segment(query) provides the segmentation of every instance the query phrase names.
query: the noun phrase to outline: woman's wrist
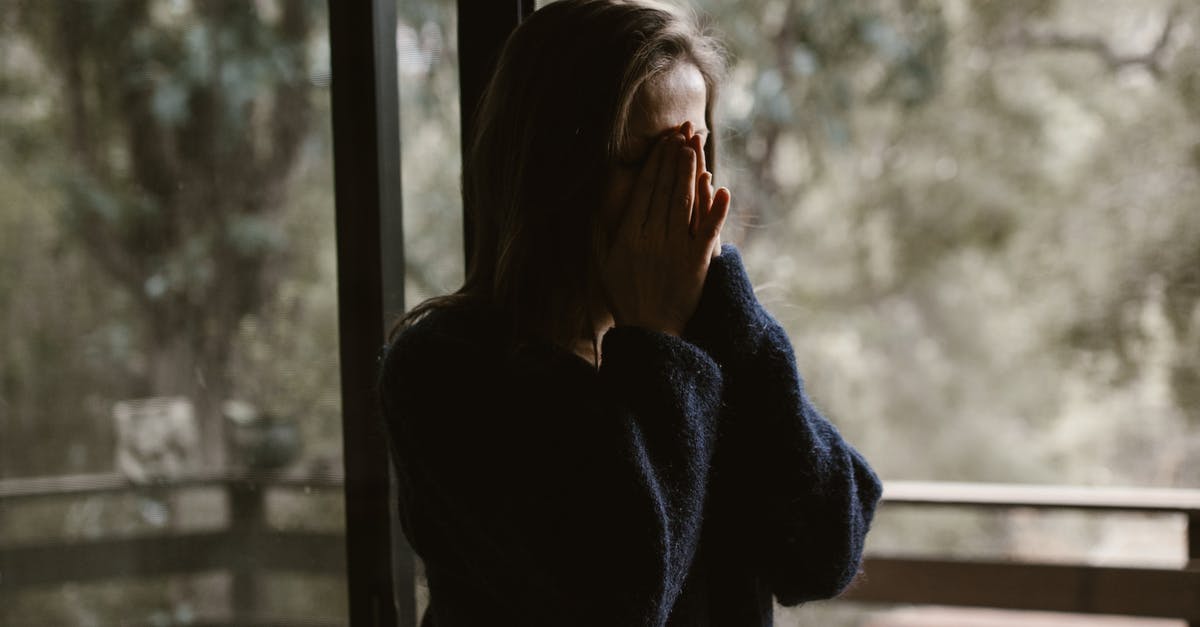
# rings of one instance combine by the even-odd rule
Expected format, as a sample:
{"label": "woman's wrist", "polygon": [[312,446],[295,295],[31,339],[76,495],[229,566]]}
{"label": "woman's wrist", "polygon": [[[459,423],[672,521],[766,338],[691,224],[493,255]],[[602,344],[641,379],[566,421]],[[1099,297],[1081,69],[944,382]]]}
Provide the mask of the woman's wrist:
{"label": "woman's wrist", "polygon": [[685,328],[682,337],[704,349],[720,362],[725,363],[736,360],[738,354],[752,351],[756,346],[768,315],[758,302],[737,250],[732,244],[725,244],[720,255],[712,260],[698,306]]}

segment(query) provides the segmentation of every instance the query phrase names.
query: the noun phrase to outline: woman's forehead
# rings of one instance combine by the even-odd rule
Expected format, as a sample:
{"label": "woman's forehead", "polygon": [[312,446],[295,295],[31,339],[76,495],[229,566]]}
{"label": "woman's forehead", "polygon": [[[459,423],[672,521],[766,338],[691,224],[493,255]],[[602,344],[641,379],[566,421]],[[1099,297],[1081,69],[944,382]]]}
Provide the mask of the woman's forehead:
{"label": "woman's forehead", "polygon": [[631,109],[628,127],[631,139],[654,138],[686,121],[690,121],[698,134],[706,134],[705,117],[707,98],[707,88],[703,76],[694,64],[681,62],[669,70],[647,81],[639,90]]}

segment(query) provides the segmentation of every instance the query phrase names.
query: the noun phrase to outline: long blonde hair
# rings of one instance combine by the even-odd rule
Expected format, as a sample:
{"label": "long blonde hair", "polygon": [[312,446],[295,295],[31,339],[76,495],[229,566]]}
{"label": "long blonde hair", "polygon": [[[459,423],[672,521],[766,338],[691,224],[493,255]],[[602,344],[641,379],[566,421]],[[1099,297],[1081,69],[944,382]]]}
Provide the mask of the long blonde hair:
{"label": "long blonde hair", "polygon": [[399,319],[392,335],[432,310],[472,303],[493,305],[508,314],[516,338],[558,340],[579,336],[588,315],[584,306],[588,285],[593,277],[601,195],[609,169],[622,151],[630,108],[641,85],[682,61],[696,65],[707,85],[706,123],[711,130],[705,151],[710,170],[716,172],[716,132],[713,119],[718,87],[726,66],[723,48],[697,16],[674,7],[640,0],[559,0],[533,13],[509,37],[479,106],[463,182],[464,201],[472,213],[474,244],[463,287],[451,294],[425,300]]}

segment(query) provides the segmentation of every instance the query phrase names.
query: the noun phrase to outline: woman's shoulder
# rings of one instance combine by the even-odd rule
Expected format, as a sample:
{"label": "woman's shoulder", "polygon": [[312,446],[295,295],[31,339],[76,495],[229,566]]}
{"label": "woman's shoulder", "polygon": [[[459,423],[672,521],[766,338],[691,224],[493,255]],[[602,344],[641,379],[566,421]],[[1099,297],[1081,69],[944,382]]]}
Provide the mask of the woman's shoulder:
{"label": "woman's shoulder", "polygon": [[381,355],[379,377],[383,388],[421,386],[422,382],[452,380],[479,382],[480,378],[493,382],[502,379],[516,385],[523,381],[564,381],[572,375],[593,375],[591,367],[573,353],[553,345],[548,341],[521,337],[515,333],[511,317],[503,310],[491,304],[465,303],[433,308],[399,330],[385,346]]}
{"label": "woman's shoulder", "polygon": [[463,303],[431,309],[396,332],[383,349],[379,366],[379,382],[383,390],[418,387],[448,380],[470,381],[479,378],[470,374],[492,371],[501,358],[508,331],[504,316],[497,310],[489,306]]}
{"label": "woman's shoulder", "polygon": [[463,303],[433,308],[406,324],[393,335],[384,349],[384,365],[400,360],[422,362],[452,358],[464,358],[473,353],[484,353],[503,339],[507,330],[504,315],[497,309],[486,304]]}

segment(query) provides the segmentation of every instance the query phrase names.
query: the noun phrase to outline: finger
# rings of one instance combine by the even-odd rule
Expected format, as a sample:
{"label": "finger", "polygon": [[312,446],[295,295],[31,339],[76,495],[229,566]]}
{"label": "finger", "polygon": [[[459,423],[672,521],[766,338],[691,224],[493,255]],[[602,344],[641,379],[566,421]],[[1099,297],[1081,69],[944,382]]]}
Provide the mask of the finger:
{"label": "finger", "polygon": [[703,149],[703,139],[697,135],[692,135],[691,145],[697,156],[697,187],[695,196],[697,200],[696,205],[697,209],[693,210],[692,219],[689,224],[689,232],[694,235],[697,230],[700,221],[707,213],[711,204],[711,194],[707,188],[706,179],[711,183],[711,175],[705,178],[707,172],[706,159]]}
{"label": "finger", "polygon": [[724,186],[713,194],[713,209],[709,213],[709,218],[701,228],[704,238],[696,241],[703,241],[703,245],[699,247],[703,253],[703,258],[713,258],[721,254],[721,229],[725,227],[725,221],[730,213],[730,207],[733,198]]}
{"label": "finger", "polygon": [[[696,150],[698,138],[695,127],[691,125],[691,119],[679,126],[679,130],[683,133],[684,140],[692,150]],[[695,206],[692,208],[688,222],[688,232],[691,233],[691,229],[695,226],[698,219]],[[697,184],[700,183],[700,175],[705,169],[701,166],[697,166],[696,169]],[[697,154],[697,163],[703,163],[703,155]],[[692,198],[700,198],[697,192]]]}
{"label": "finger", "polygon": [[683,143],[683,138],[677,132],[668,137],[660,155],[661,163],[654,184],[646,215],[646,224],[658,225],[662,229],[668,218],[671,205],[680,158],[679,151]]}
{"label": "finger", "polygon": [[689,145],[685,144],[679,148],[679,159],[676,171],[676,181],[674,190],[671,196],[672,203],[667,216],[667,235],[678,233],[687,229],[691,221],[696,195],[696,173],[697,157],[694,151]]}
{"label": "finger", "polygon": [[669,141],[669,137],[663,137],[658,140],[652,149],[651,153],[637,178],[622,227],[627,231],[641,231],[649,220],[653,195],[664,160],[664,154]]}
{"label": "finger", "polygon": [[706,182],[707,183],[705,192],[709,208],[705,215],[706,216],[711,213],[715,190],[712,180],[713,173],[709,172]]}
{"label": "finger", "polygon": [[704,221],[711,210],[713,189],[711,181],[712,177],[711,173],[700,171],[700,162],[702,162],[702,157],[700,157],[697,166],[697,172],[701,172],[697,178],[697,199],[696,206],[693,212],[692,218],[689,224],[690,232],[693,236],[699,232],[701,223]]}

